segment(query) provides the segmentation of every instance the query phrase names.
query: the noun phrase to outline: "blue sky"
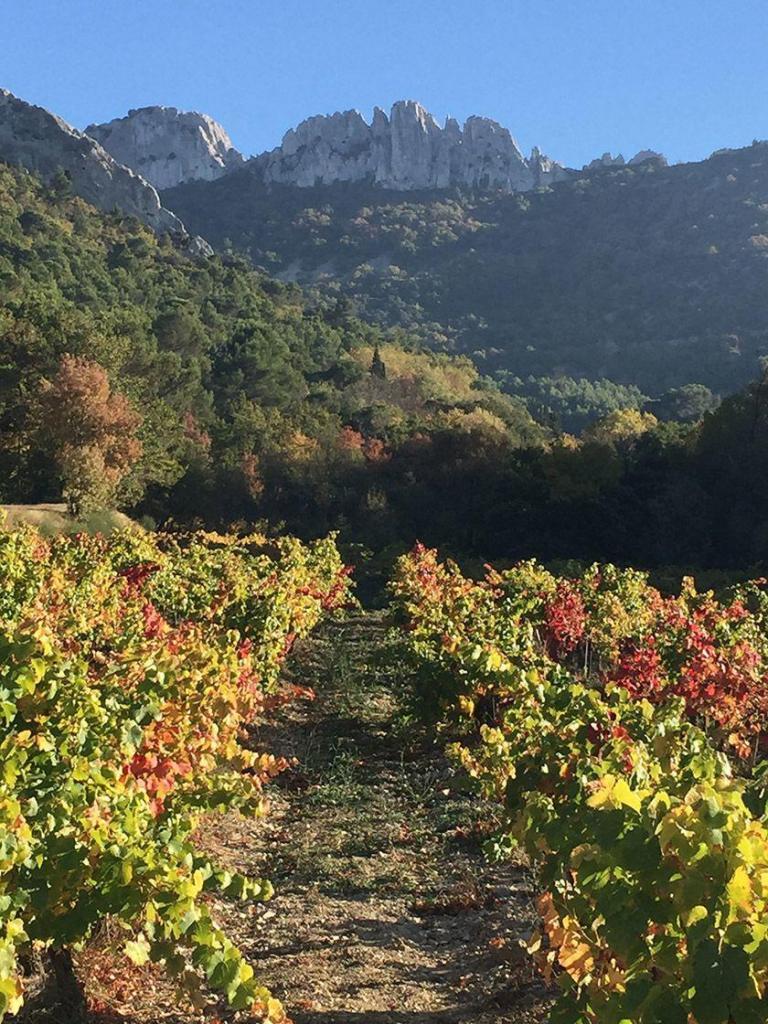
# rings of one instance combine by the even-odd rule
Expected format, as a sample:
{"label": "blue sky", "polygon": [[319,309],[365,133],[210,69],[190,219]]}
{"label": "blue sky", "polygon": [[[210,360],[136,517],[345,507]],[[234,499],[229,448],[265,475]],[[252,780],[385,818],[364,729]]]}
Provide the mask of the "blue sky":
{"label": "blue sky", "polygon": [[227,127],[236,145],[249,155],[278,144],[285,130],[311,114],[356,107],[368,117],[375,103],[386,108],[398,98],[420,99],[437,117],[484,114],[508,126],[526,151],[535,143],[552,156],[576,167],[607,150],[629,156],[641,148],[661,149],[673,160],[698,159],[723,146],[737,146],[768,137],[768,0],[296,0],[0,0],[3,28],[0,85],[57,112],[77,126],[121,115],[130,107],[158,103],[209,112]]}

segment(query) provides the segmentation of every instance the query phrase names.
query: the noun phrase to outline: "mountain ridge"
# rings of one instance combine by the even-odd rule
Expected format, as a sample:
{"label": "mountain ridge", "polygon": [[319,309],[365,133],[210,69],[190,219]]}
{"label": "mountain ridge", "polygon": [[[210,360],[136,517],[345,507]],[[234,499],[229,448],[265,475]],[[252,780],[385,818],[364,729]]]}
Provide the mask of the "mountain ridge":
{"label": "mountain ridge", "polygon": [[[161,231],[183,234],[185,225],[220,249],[239,251],[270,275],[308,287],[322,308],[347,299],[368,320],[437,348],[467,354],[500,381],[556,376],[590,380],[604,378],[651,394],[697,382],[720,393],[743,385],[756,372],[768,346],[768,146],[720,150],[704,161],[671,165],[651,150],[629,160],[605,154],[580,171],[564,168],[535,150],[526,158],[507,130],[486,118],[468,118],[463,127],[448,117],[443,128],[415,101],[398,101],[389,116],[377,108],[370,123],[354,111],[310,118],[286,134],[281,147],[245,161],[223,128],[206,115],[150,106],[92,130],[116,150],[119,130],[127,129],[122,159],[152,165],[178,184],[159,193],[141,174],[114,159],[98,141],[5,91],[0,92],[0,158],[29,168],[50,182],[64,169],[74,192],[107,212],[116,207]],[[196,252],[210,255],[210,247],[198,240]]]}
{"label": "mountain ridge", "polygon": [[702,383],[721,394],[742,386],[759,371],[759,360],[768,353],[768,144],[755,144],[742,150],[722,150],[704,161],[666,166],[659,160],[593,168],[573,178],[526,192],[451,189],[398,192],[360,182],[304,188],[265,183],[249,167],[212,183],[193,183],[164,193],[164,200],[217,247],[241,252],[271,274],[309,287],[322,304],[349,300],[365,319],[421,339],[431,346],[472,355],[485,372],[506,378],[557,375],[595,380],[604,377],[652,395],[690,383]]}
{"label": "mountain ridge", "polygon": [[266,182],[307,186],[368,179],[385,188],[405,190],[459,186],[500,188],[512,191],[523,191],[568,175],[566,169],[534,148],[530,158],[525,157],[508,129],[488,118],[472,116],[462,126],[453,118],[447,118],[443,128],[421,104],[412,100],[395,101],[389,115],[376,106],[370,125],[356,109],[308,118],[286,133],[280,146],[253,159]]}
{"label": "mountain ridge", "polygon": [[[286,131],[279,146],[246,159],[233,145],[224,127],[208,115],[164,106],[152,106],[129,110],[128,114],[105,123],[89,125],[84,131],[102,144],[117,160],[137,170],[161,190],[194,180],[214,180],[247,165],[267,183],[291,184],[299,187],[369,180],[383,188],[407,191],[428,188],[465,187],[525,191],[581,174],[544,154],[537,145],[526,158],[509,129],[489,117],[471,115],[462,123],[448,116],[443,125],[416,100],[397,100],[388,114],[377,105],[369,122],[357,108],[310,116]],[[624,166],[625,158],[606,153],[588,165]],[[643,150],[628,161],[630,165],[664,157],[651,150]]]}
{"label": "mountain ridge", "polygon": [[8,90],[0,88],[0,159],[17,166],[21,166],[49,180],[60,170],[68,175],[73,192],[100,209],[108,212],[115,208],[136,217],[157,231],[166,231],[181,235],[186,233],[184,226],[177,216],[162,206],[157,190],[134,170],[117,162],[98,142],[46,109],[21,99]]}

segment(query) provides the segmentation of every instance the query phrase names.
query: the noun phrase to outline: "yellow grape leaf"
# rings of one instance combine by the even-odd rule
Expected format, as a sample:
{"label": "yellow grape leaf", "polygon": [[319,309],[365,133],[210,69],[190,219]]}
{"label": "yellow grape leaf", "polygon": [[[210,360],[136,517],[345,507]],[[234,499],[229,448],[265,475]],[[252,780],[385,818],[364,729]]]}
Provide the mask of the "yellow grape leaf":
{"label": "yellow grape leaf", "polygon": [[647,791],[633,791],[625,780],[608,775],[592,784],[595,789],[587,800],[587,805],[594,809],[606,808],[615,809],[626,806],[639,813],[642,808],[642,796],[647,795]]}
{"label": "yellow grape leaf", "polygon": [[475,704],[474,700],[467,696],[463,695],[459,697],[459,707],[462,713],[470,717],[474,714]]}
{"label": "yellow grape leaf", "polygon": [[10,977],[0,978],[0,1010],[5,1009],[11,1015],[15,1015],[21,1007],[23,1003],[23,990],[20,979],[15,976]]}
{"label": "yellow grape leaf", "polygon": [[24,925],[21,919],[17,918],[13,918],[6,923],[5,934],[6,938],[17,941],[27,939],[27,935],[24,929]]}
{"label": "yellow grape leaf", "polygon": [[611,807],[615,806],[613,799],[613,791],[615,784],[615,779],[611,776],[605,776],[595,784],[595,789],[591,796],[587,799],[587,805],[594,809],[600,809],[607,805]]}
{"label": "yellow grape leaf", "polygon": [[279,1000],[272,996],[268,989],[261,987],[256,990],[254,1001],[251,1008],[251,1012],[259,1015],[270,1024],[289,1024],[289,1019],[286,1014],[283,1005]]}
{"label": "yellow grape leaf", "polygon": [[237,977],[239,981],[244,983],[250,981],[254,976],[254,968],[248,963],[244,961],[238,966]]}
{"label": "yellow grape leaf", "polygon": [[649,805],[649,812],[653,817],[657,817],[669,810],[671,806],[671,797],[665,791],[660,790],[654,796]]}
{"label": "yellow grape leaf", "polygon": [[751,910],[752,900],[752,887],[750,878],[746,868],[742,865],[737,867],[727,884],[727,896],[732,908],[732,913],[734,908],[745,912]]}
{"label": "yellow grape leaf", "polygon": [[274,1024],[282,1024],[288,1020],[282,1004],[277,998],[270,997],[267,1002],[267,1019]]}
{"label": "yellow grape leaf", "polygon": [[642,803],[639,794],[632,790],[624,779],[619,779],[616,783],[613,792],[613,798],[617,805],[627,806],[639,813],[642,807]]}
{"label": "yellow grape leaf", "polygon": [[687,913],[683,915],[683,922],[686,928],[690,928],[691,927],[700,921],[704,920],[708,915],[707,909],[702,905],[696,905],[690,909]]}
{"label": "yellow grape leaf", "polygon": [[488,652],[486,663],[486,671],[490,672],[497,671],[504,665],[504,658],[498,650],[493,649]]}
{"label": "yellow grape leaf", "polygon": [[124,952],[133,963],[137,966],[143,966],[150,960],[150,947],[145,935],[140,935],[137,939],[126,942],[124,948]]}

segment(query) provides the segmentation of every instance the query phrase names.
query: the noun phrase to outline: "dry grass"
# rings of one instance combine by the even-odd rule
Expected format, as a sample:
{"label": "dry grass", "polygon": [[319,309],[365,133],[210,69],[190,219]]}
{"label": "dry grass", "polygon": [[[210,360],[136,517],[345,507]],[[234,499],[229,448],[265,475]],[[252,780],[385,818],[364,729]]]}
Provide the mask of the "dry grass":
{"label": "dry grass", "polygon": [[81,520],[75,520],[68,514],[66,504],[53,503],[0,505],[0,527],[12,529],[24,524],[32,525],[44,535],[49,536],[62,533],[111,533],[117,530],[130,528],[139,529],[138,525],[125,514],[115,511],[92,514]]}

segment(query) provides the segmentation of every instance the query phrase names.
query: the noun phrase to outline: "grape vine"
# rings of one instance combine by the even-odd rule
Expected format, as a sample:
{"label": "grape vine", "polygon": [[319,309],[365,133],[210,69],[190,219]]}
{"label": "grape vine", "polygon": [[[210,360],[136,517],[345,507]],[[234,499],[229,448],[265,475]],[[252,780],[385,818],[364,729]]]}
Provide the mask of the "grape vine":
{"label": "grape vine", "polygon": [[520,845],[528,854],[540,880],[541,928],[528,947],[547,976],[556,979],[562,993],[550,1019],[557,1024],[754,1024],[768,1016],[768,829],[759,755],[765,728],[766,637],[764,581],[755,581],[722,603],[686,582],[679,597],[663,598],[640,573],[596,566],[576,580],[558,580],[532,561],[474,582],[421,546],[400,561],[392,591],[406,625],[406,650],[419,671],[424,705],[438,706],[441,725],[452,732],[451,753],[486,797],[497,802],[505,823],[488,852],[501,857]]}
{"label": "grape vine", "polygon": [[305,545],[293,539],[238,538],[206,534],[177,537],[128,532],[111,537],[44,538],[30,528],[0,533],[0,846],[0,1019],[19,1010],[25,997],[19,959],[33,943],[60,948],[83,942],[105,916],[123,926],[125,953],[135,962],[162,961],[194,1000],[204,984],[225,995],[230,1005],[273,1022],[286,1020],[284,1012],[216,922],[204,893],[213,889],[237,899],[269,900],[271,883],[223,871],[196,848],[193,834],[203,815],[233,809],[252,815],[265,813],[264,784],[285,766],[281,758],[249,749],[244,728],[266,710],[291,696],[281,691],[279,670],[294,641],[313,628],[324,613],[348,600],[348,578],[332,539]]}

